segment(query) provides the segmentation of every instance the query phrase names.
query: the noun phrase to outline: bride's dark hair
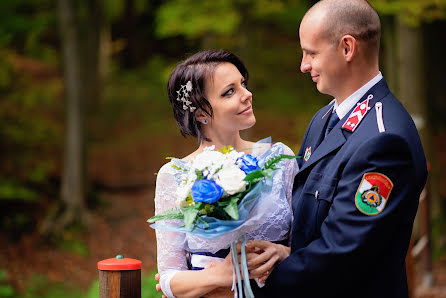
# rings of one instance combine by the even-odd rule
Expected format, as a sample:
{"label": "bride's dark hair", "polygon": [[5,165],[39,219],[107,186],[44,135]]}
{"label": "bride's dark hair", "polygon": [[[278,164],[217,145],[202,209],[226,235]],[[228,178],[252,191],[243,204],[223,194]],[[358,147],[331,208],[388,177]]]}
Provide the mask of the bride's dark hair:
{"label": "bride's dark hair", "polygon": [[[213,110],[211,105],[206,97],[205,88],[205,84],[206,80],[212,79],[215,69],[219,64],[227,62],[232,64],[236,67],[247,82],[248,78],[248,72],[244,64],[239,57],[234,54],[224,50],[207,50],[195,54],[177,65],[170,75],[168,83],[168,96],[173,108],[174,116],[178,126],[183,136],[189,135],[198,138],[198,141],[205,140],[209,140],[201,131],[201,123],[196,120],[195,115],[195,111],[200,109],[213,118]],[[191,105],[197,109],[193,112],[188,109],[183,109],[183,102],[177,100],[179,90],[186,85],[189,80],[192,85],[192,89],[189,93]]]}

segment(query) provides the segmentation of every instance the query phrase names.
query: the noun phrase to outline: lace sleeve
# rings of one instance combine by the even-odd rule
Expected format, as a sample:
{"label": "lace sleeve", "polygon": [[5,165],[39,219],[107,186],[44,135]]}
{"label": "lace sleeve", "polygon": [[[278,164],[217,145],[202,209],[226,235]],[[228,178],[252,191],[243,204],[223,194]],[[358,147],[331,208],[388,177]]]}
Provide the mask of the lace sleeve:
{"label": "lace sleeve", "polygon": [[[284,174],[285,178],[286,196],[291,208],[292,208],[291,202],[292,198],[292,192],[294,180],[299,168],[296,159],[288,159],[290,160],[286,160],[285,168],[285,172]],[[289,155],[295,155],[294,153],[288,146],[284,145],[284,154]]]}
{"label": "lace sleeve", "polygon": [[[157,248],[157,261],[158,271],[160,274],[160,283],[163,293],[168,297],[174,297],[170,287],[170,280],[179,270],[187,270],[186,252],[184,250],[185,234],[176,232],[156,230]],[[171,161],[161,168],[157,176],[155,196],[155,214],[158,214],[167,210],[175,207],[175,192],[178,184],[175,179],[174,172]],[[158,223],[163,224],[163,220]]]}

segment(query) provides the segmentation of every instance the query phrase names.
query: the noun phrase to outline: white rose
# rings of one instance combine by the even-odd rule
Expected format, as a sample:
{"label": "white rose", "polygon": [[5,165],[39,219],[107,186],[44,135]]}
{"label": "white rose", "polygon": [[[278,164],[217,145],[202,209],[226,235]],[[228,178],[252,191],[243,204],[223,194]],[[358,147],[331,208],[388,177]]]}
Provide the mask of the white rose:
{"label": "white rose", "polygon": [[192,163],[192,168],[194,168],[202,172],[205,168],[218,167],[222,164],[224,159],[224,155],[221,152],[217,151],[203,151],[203,152],[197,155],[194,159]]}
{"label": "white rose", "polygon": [[176,201],[176,206],[179,208],[183,207],[183,203],[185,202],[187,197],[190,195],[193,182],[188,182],[190,183],[184,183],[180,185],[177,189],[175,193]]}
{"label": "white rose", "polygon": [[232,161],[234,164],[237,159],[238,158],[244,155],[244,153],[243,152],[239,152],[234,150],[232,150],[228,153],[227,153],[224,155],[226,160]]}
{"label": "white rose", "polygon": [[246,174],[236,166],[228,166],[230,167],[225,167],[219,171],[218,170],[217,176],[216,183],[220,185],[224,189],[227,194],[232,195],[244,191],[246,188],[246,181],[244,181]]}

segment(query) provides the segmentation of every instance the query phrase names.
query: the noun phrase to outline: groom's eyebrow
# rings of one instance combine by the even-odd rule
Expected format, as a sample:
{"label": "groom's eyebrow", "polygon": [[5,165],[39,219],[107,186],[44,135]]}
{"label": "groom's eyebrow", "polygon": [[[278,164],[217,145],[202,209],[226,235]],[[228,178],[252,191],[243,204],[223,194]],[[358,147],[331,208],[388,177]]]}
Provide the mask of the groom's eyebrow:
{"label": "groom's eyebrow", "polygon": [[316,51],[310,49],[304,48],[302,48],[302,51],[307,53],[312,54],[316,53]]}

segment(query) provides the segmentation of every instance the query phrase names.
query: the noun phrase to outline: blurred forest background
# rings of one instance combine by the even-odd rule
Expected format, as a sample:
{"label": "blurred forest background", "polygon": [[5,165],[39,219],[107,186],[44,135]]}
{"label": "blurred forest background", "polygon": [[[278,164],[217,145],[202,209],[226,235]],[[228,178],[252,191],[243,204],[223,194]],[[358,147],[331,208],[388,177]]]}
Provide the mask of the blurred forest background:
{"label": "blurred forest background", "polygon": [[[253,141],[272,135],[273,141],[282,141],[297,152],[306,127],[314,113],[332,99],[318,93],[309,76],[301,74],[299,69],[301,54],[298,36],[299,23],[306,10],[317,1],[305,0],[223,0],[204,1],[184,0],[2,0],[0,6],[0,297],[98,297],[97,262],[120,254],[143,261],[143,297],[160,297],[154,292],[153,273],[156,268],[156,246],[154,233],[145,221],[153,215],[155,174],[168,156],[184,157],[197,146],[195,140],[182,138],[174,121],[166,93],[167,76],[179,61],[202,49],[223,48],[238,54],[245,62],[250,72],[249,87],[253,93],[257,124],[244,135]],[[390,86],[412,115],[421,134],[430,166],[428,189],[429,232],[432,237],[426,246],[432,249],[434,291],[416,292],[418,297],[439,297],[446,292],[446,177],[446,100],[444,83],[446,66],[446,0],[375,0],[371,2],[380,14],[383,26],[381,69]],[[424,262],[415,253],[416,285],[426,283]],[[414,244],[422,238],[423,226],[418,215],[414,233]]]}

